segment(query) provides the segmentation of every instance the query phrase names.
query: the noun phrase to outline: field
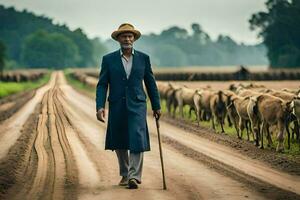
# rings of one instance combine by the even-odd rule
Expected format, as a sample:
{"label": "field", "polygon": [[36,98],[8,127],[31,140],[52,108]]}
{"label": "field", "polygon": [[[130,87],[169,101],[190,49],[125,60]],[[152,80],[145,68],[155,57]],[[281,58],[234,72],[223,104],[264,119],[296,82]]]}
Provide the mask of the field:
{"label": "field", "polygon": [[0,80],[0,99],[6,96],[14,94],[19,92],[31,90],[36,88],[48,82],[50,78],[50,74],[47,74],[42,78],[35,81],[21,82],[1,82]]}
{"label": "field", "polygon": [[[299,153],[294,145],[290,151],[279,153],[269,147],[263,150],[256,147],[250,142],[236,138],[232,128],[226,127],[224,135],[210,129],[210,123],[202,122],[199,128],[196,123],[194,113],[191,119],[187,117],[188,106],[184,108],[184,118],[180,118],[178,114],[173,118],[167,115],[164,99],[162,103],[162,110],[163,114],[160,123],[167,185],[168,190],[162,190],[161,171],[155,122],[152,116],[151,105],[148,99],[148,114],[147,121],[150,133],[151,151],[145,153],[143,177],[139,190],[129,190],[117,185],[120,179],[116,156],[114,152],[104,151],[106,124],[96,120],[95,101],[95,83],[98,79],[88,76],[74,76],[73,70],[65,71],[55,71],[51,73],[49,81],[27,97],[26,102],[11,115],[0,121],[0,199],[130,199],[134,198],[143,199],[290,199],[300,199],[300,164]],[[175,82],[192,88],[205,87],[209,84],[213,88],[226,89],[230,83],[218,82]],[[299,82],[292,81],[280,82],[260,82],[268,87],[298,89]],[[16,99],[11,98],[9,102],[15,103]]]}

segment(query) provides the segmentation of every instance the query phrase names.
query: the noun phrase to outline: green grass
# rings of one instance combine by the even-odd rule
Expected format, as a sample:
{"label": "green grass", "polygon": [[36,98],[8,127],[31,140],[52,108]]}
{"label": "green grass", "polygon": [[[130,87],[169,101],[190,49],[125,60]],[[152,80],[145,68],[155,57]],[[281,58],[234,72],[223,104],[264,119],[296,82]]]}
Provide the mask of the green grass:
{"label": "green grass", "polygon": [[34,89],[35,89],[48,82],[50,78],[50,73],[48,73],[40,79],[36,81],[22,82],[16,83],[18,82],[0,82],[0,99],[9,95],[24,91],[28,91]]}

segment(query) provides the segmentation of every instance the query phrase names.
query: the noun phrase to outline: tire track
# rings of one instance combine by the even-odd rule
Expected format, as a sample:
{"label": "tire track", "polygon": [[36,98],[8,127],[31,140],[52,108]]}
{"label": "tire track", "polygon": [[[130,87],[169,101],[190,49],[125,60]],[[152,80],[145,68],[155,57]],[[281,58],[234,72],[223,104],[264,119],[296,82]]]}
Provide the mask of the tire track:
{"label": "tire track", "polygon": [[21,135],[21,131],[23,126],[28,119],[30,115],[30,114],[34,112],[34,109],[42,99],[44,95],[49,88],[53,87],[54,83],[55,83],[56,73],[53,73],[51,76],[50,81],[44,86],[36,90],[35,96],[29,101],[12,116],[11,117],[0,124],[0,131],[1,129],[0,136],[1,137],[0,144],[0,160],[4,158],[7,154],[10,148],[15,144],[17,140]]}
{"label": "tire track", "polygon": [[[59,101],[59,97],[62,93],[59,87],[59,82],[58,73],[55,73],[55,84],[43,95],[41,103],[41,108],[36,126],[36,137],[32,145],[32,149],[28,155],[27,153],[26,169],[23,174],[26,181],[24,183],[18,182],[14,188],[19,188],[23,184],[22,189],[16,194],[10,193],[9,199],[76,199],[77,194],[78,176],[78,172],[73,153],[66,135],[67,134],[67,130],[71,128],[69,122],[61,104]],[[23,134],[30,134],[28,131]]]}
{"label": "tire track", "polygon": [[[57,130],[55,136],[58,139],[59,145],[61,149],[61,158],[63,158],[65,162],[64,168],[66,169],[65,174],[64,172],[65,179],[64,183],[65,187],[69,190],[64,193],[66,197],[71,198],[75,197],[76,190],[78,179],[77,173],[78,173],[77,167],[71,147],[66,135],[70,125],[66,116],[65,115],[63,108],[60,102],[59,101],[58,96],[62,94],[61,93],[60,89],[56,89],[53,96],[54,100],[52,105],[56,118],[56,126],[55,126]],[[63,175],[58,173],[62,171],[58,169],[62,167],[64,166],[59,166],[61,167],[57,167],[58,171],[57,176],[58,177]],[[55,163],[62,163],[63,161],[59,162],[59,161]]]}
{"label": "tire track", "polygon": [[49,127],[49,136],[51,145],[51,149],[53,153],[54,157],[54,164],[53,168],[55,169],[54,172],[53,177],[55,177],[54,181],[53,182],[53,188],[52,199],[62,199],[63,197],[63,193],[62,188],[63,184],[64,186],[65,170],[60,170],[66,168],[63,150],[58,136],[58,130],[56,125],[57,117],[55,110],[53,99],[53,96],[55,91],[51,90],[49,92],[50,99],[49,97],[48,101],[48,105]]}
{"label": "tire track", "polygon": [[47,109],[45,105],[45,101],[47,101],[48,95],[48,93],[46,93],[43,98],[42,102],[43,106],[42,110],[42,114],[39,115],[38,127],[37,128],[38,133],[35,141],[34,144],[35,151],[37,155],[38,159],[36,176],[33,183],[32,187],[28,194],[33,198],[34,198],[38,199],[39,195],[43,193],[43,189],[46,183],[47,174],[48,166],[48,161],[49,157],[47,151],[45,147],[47,140],[48,131],[46,125],[47,121]]}
{"label": "tire track", "polygon": [[[8,194],[20,194],[18,199],[23,199],[24,195],[22,197],[21,192],[26,186],[26,188],[33,183],[33,176],[36,172],[36,168],[35,164],[37,161],[37,157],[33,145],[37,135],[37,131],[36,128],[33,129],[32,127],[36,127],[38,123],[38,119],[41,106],[40,102],[36,107],[33,112],[25,123],[22,130],[21,129],[22,134],[15,144],[11,147],[9,151],[7,156],[1,161],[0,166],[0,199],[13,199],[11,198],[5,198],[5,196],[12,197],[13,195]],[[31,134],[25,134],[29,132]],[[22,184],[16,184],[20,182]]]}

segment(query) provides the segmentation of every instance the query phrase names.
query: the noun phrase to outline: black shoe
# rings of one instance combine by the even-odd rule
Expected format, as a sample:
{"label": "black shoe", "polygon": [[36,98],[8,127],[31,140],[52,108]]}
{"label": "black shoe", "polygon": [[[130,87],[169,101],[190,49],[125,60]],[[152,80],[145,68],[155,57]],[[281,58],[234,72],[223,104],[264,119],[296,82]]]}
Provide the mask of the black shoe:
{"label": "black shoe", "polygon": [[133,178],[129,180],[128,183],[128,189],[137,189],[138,187],[138,183],[136,179]]}
{"label": "black shoe", "polygon": [[127,186],[128,185],[128,181],[127,177],[125,177],[123,176],[118,185],[121,186]]}

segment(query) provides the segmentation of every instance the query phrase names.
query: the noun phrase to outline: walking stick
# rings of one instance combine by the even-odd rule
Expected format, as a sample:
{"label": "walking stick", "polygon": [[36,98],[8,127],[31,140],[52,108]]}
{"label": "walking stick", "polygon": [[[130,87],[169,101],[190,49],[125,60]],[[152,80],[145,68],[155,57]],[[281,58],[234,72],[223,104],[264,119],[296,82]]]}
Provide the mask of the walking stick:
{"label": "walking stick", "polygon": [[156,118],[155,116],[156,122],[156,124],[158,136],[159,149],[160,153],[160,157],[162,170],[163,182],[163,189],[165,190],[167,189],[166,184],[165,178],[164,167],[163,159],[162,150],[160,137],[159,124],[159,118]]}

